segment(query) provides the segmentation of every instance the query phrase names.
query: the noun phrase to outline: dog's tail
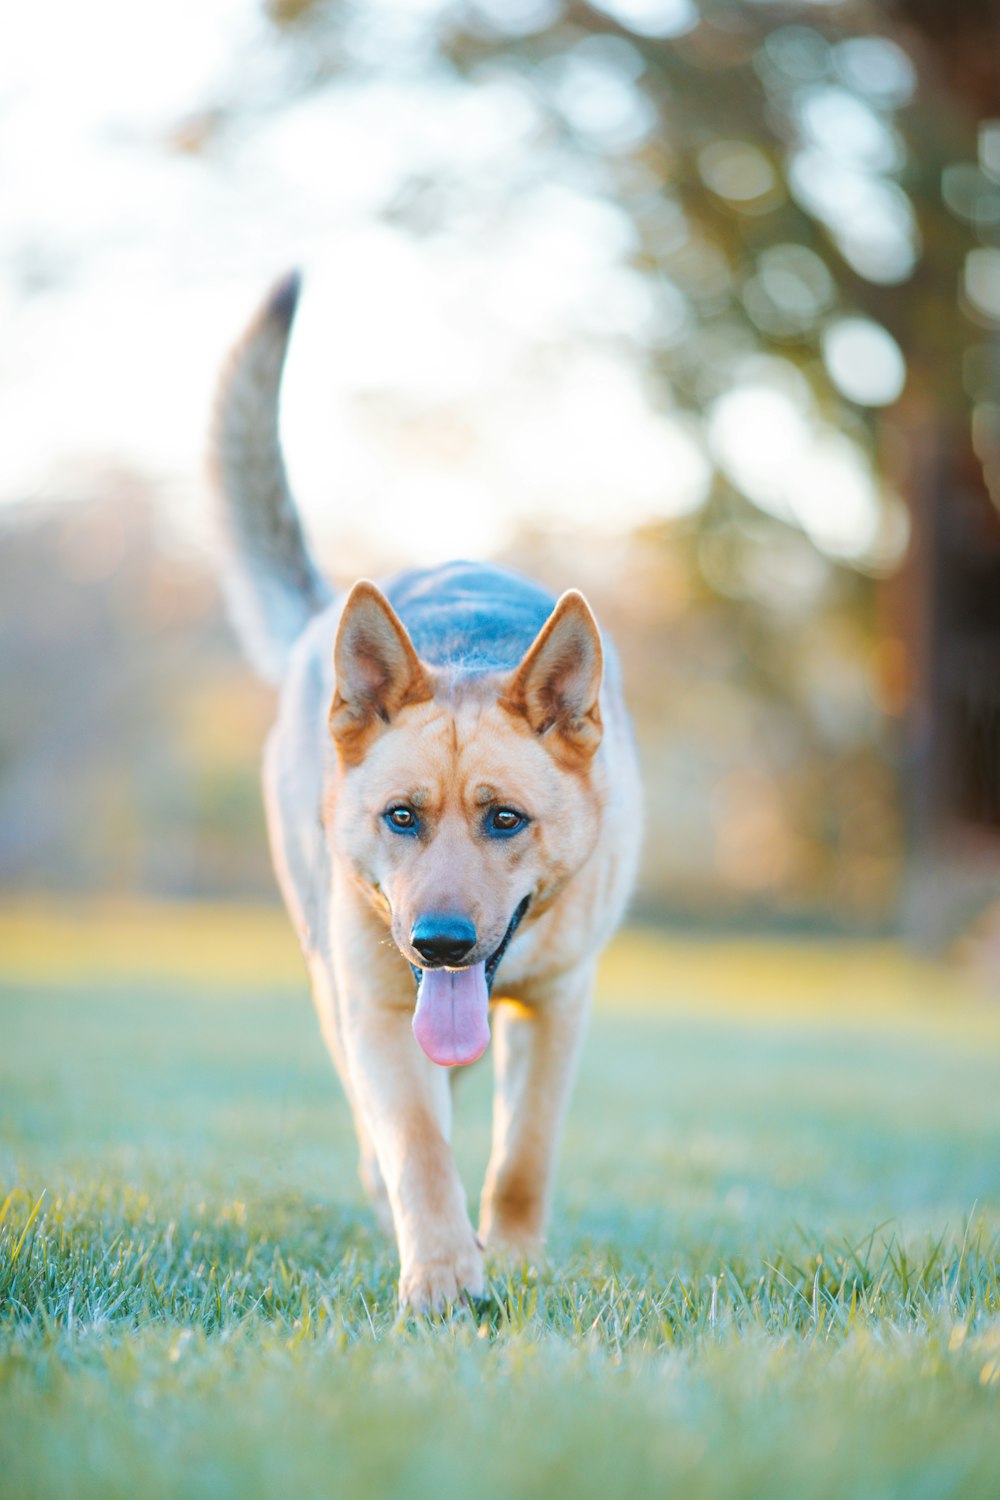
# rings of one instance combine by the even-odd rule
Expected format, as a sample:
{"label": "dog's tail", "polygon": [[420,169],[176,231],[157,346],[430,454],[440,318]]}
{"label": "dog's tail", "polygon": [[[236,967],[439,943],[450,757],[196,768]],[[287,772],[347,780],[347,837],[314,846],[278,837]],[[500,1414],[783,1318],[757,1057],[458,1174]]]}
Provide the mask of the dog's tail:
{"label": "dog's tail", "polygon": [[224,550],[223,580],[229,609],[246,652],[261,676],[279,682],[292,647],[312,617],[329,603],[333,595],[311,556],[287,482],[278,429],[278,397],[283,367],[300,288],[299,273],[292,272],[277,283],[230,356],[219,382],[210,441],[209,466],[219,504]]}

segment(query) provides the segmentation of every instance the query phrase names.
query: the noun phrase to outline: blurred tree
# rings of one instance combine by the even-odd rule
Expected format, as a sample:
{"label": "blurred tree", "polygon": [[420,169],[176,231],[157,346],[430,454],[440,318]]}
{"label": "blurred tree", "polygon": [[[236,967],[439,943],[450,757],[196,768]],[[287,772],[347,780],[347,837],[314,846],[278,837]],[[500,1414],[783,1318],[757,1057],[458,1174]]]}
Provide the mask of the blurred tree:
{"label": "blurred tree", "polygon": [[[962,624],[945,606],[992,523],[968,441],[969,396],[978,401],[979,451],[988,461],[997,412],[975,387],[996,379],[998,361],[976,333],[1000,324],[999,270],[969,257],[1000,218],[1000,184],[990,162],[974,163],[976,116],[997,107],[996,6],[977,0],[942,7],[926,0],[810,5],[789,0],[471,0],[434,10],[410,56],[417,73],[434,67],[476,89],[506,90],[517,122],[505,170],[484,176],[473,155],[459,153],[446,171],[416,173],[389,208],[393,219],[427,238],[484,235],[559,190],[615,206],[633,300],[594,319],[593,336],[631,345],[658,380],[662,400],[689,414],[715,465],[711,495],[685,532],[674,524],[647,538],[668,562],[681,551],[699,585],[666,631],[697,633],[713,615],[741,651],[730,672],[774,710],[785,703],[805,736],[800,763],[832,765],[851,745],[828,720],[837,684],[859,665],[881,710],[904,721],[911,836],[917,866],[939,868],[941,834],[958,815],[988,825],[997,789],[981,769],[994,747],[981,713],[983,636],[994,629],[986,607],[961,670],[974,684],[955,695],[953,648]],[[380,47],[392,33],[366,10],[313,1],[271,15],[317,85],[359,70],[371,76],[406,76],[408,50]],[[868,794],[856,791],[815,841],[845,852],[861,806],[874,826],[891,827],[882,786],[879,818]],[[860,625],[862,644],[846,650],[845,621]],[[874,888],[859,881],[856,907],[871,906]],[[886,870],[884,847],[871,853],[868,868]],[[900,581],[885,589],[872,581],[896,573]],[[959,102],[944,108],[942,83]],[[776,752],[767,773],[782,778]]]}
{"label": "blurred tree", "polygon": [[968,109],[978,120],[1000,113],[1000,7],[995,0],[960,0],[956,3],[944,5],[938,0],[886,0],[885,9],[926,45],[930,65],[940,73],[959,106]]}
{"label": "blurred tree", "polygon": [[[966,0],[944,7],[927,0],[888,0],[887,10],[901,22],[929,81],[943,84],[952,111],[966,121],[970,138],[978,131],[978,160],[949,163],[942,176],[942,197],[952,213],[969,227],[973,241],[961,270],[961,304],[969,320],[961,386],[972,407],[971,443],[967,423],[950,429],[938,423],[935,441],[923,445],[929,462],[915,493],[921,521],[918,542],[896,587],[922,602],[916,619],[912,606],[896,615],[910,618],[917,665],[910,718],[912,843],[909,926],[934,941],[1000,891],[997,850],[1000,845],[1000,409],[997,395],[1000,361],[1000,126],[994,117],[1000,114],[1000,7],[995,0]],[[1000,905],[993,916],[995,952],[1000,928]],[[968,337],[977,327],[983,342]]]}

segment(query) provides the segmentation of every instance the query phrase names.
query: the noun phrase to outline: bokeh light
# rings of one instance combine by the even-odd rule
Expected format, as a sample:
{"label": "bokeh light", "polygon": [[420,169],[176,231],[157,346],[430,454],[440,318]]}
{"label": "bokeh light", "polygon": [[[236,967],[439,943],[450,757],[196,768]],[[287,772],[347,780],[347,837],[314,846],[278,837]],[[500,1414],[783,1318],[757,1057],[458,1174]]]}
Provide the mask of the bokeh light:
{"label": "bokeh light", "polygon": [[823,357],[830,376],[836,386],[848,399],[861,405],[873,407],[889,405],[898,399],[905,385],[906,364],[899,346],[886,329],[868,319],[850,318],[834,321],[824,330],[822,340]]}

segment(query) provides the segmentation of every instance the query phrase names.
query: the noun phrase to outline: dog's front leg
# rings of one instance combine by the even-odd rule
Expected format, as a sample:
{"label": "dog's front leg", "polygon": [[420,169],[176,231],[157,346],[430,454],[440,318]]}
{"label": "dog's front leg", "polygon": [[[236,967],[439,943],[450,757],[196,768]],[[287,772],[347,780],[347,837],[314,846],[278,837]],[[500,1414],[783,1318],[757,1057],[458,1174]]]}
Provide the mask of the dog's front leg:
{"label": "dog's front leg", "polygon": [[492,1150],[481,1202],[480,1235],[491,1247],[510,1254],[532,1256],[543,1244],[558,1146],[590,1003],[593,981],[593,965],[589,963],[531,991],[531,1005],[498,1004],[494,1024],[495,1087]]}
{"label": "dog's front leg", "polygon": [[412,1005],[387,1003],[380,997],[348,994],[346,1036],[353,1080],[387,1189],[400,1256],[399,1300],[418,1309],[437,1309],[467,1292],[477,1297],[483,1290],[483,1256],[471,1224],[449,1142],[450,1098],[447,1075],[421,1055],[411,1032]]}
{"label": "dog's front leg", "polygon": [[412,976],[398,954],[386,947],[384,938],[350,892],[339,897],[333,948],[344,1047],[355,1097],[374,1147],[388,1194],[400,1256],[399,1301],[418,1309],[437,1309],[467,1293],[477,1297],[483,1292],[483,1255],[469,1218],[465,1197],[450,1148],[451,1102],[448,1073],[425,1058],[412,1034],[414,999]]}

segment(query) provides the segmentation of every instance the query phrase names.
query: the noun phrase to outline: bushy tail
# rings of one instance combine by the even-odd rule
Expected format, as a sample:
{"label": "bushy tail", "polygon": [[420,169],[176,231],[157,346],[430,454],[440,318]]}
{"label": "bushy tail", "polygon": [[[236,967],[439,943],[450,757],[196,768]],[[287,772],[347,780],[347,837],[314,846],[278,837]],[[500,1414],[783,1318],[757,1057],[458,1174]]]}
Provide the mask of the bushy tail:
{"label": "bushy tail", "polygon": [[312,617],[329,603],[333,595],[310,555],[287,481],[278,431],[278,397],[283,367],[300,288],[299,274],[291,273],[276,285],[229,358],[219,382],[210,441],[210,471],[220,506],[224,554],[223,580],[230,611],[247,654],[261,676],[280,682],[292,646]]}

